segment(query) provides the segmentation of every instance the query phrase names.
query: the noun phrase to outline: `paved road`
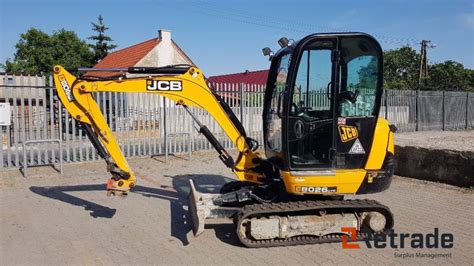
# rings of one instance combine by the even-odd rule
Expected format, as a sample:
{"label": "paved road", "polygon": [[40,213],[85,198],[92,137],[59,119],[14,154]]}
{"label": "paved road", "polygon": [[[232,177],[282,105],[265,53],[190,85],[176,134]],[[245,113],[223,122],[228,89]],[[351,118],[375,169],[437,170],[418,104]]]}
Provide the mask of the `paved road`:
{"label": "paved road", "polygon": [[[17,170],[0,172],[0,264],[131,264],[329,264],[400,264],[404,263],[421,264],[470,264],[474,263],[473,206],[474,192],[454,187],[397,177],[388,191],[367,197],[376,199],[391,207],[396,219],[395,232],[414,233],[432,233],[435,227],[442,233],[454,233],[454,247],[450,249],[421,249],[401,248],[369,249],[361,242],[361,249],[353,250],[342,249],[340,244],[331,244],[261,249],[249,249],[241,246],[232,230],[232,225],[227,221],[210,224],[200,238],[194,238],[187,223],[187,179],[194,178],[201,190],[214,191],[232,175],[211,152],[194,153],[192,163],[180,158],[174,158],[166,164],[158,159],[143,158],[130,160],[130,164],[141,179],[138,188],[124,200],[106,197],[103,184],[107,177],[104,163],[99,162],[65,165],[66,176],[61,176],[49,167],[32,169],[28,178],[22,178]],[[448,254],[450,257],[425,257],[401,258],[396,254]]]}

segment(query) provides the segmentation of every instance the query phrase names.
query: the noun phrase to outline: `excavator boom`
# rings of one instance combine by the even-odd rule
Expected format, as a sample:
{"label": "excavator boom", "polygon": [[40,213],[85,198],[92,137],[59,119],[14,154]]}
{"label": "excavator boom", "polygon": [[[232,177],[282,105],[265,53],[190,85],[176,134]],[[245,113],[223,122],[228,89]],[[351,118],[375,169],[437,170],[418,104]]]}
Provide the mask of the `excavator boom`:
{"label": "excavator boom", "polygon": [[[155,68],[144,68],[134,67],[127,69],[127,73],[138,74],[146,74],[151,76],[145,77],[105,79],[94,77],[89,74],[79,79],[60,66],[54,66],[54,78],[59,98],[64,106],[75,119],[79,121],[100,156],[106,161],[108,170],[112,175],[107,186],[109,193],[117,193],[126,194],[136,183],[135,176],[122,153],[114,135],[94,98],[92,93],[103,92],[152,93],[161,95],[176,102],[176,104],[185,108],[199,126],[199,132],[205,136],[219,153],[219,157],[227,167],[231,168],[239,180],[254,182],[262,182],[263,178],[262,174],[250,170],[258,166],[255,162],[262,158],[256,150],[255,141],[247,137],[241,124],[227,105],[207,84],[202,73],[198,68],[190,66],[179,66]],[[188,108],[197,107],[208,111],[216,120],[240,152],[236,161],[231,157],[205,125],[201,124]]]}

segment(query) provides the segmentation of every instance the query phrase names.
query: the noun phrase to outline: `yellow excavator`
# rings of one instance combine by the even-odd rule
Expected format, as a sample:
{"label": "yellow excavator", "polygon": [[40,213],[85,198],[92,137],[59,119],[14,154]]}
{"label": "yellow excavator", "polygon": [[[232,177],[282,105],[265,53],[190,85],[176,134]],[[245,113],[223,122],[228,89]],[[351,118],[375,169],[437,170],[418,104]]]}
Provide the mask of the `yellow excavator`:
{"label": "yellow excavator", "polygon": [[[158,94],[170,99],[186,110],[195,122],[199,130],[214,147],[223,163],[236,175],[237,180],[224,185],[218,194],[199,193],[190,179],[189,211],[194,234],[199,235],[204,229],[205,220],[217,217],[233,218],[237,237],[246,247],[264,247],[333,242],[341,241],[348,231],[343,229],[349,227],[356,232],[348,241],[361,240],[369,233],[387,233],[393,226],[393,216],[389,208],[373,200],[343,200],[344,195],[374,193],[388,189],[394,170],[394,133],[396,128],[378,116],[382,98],[383,68],[383,52],[377,40],[366,33],[324,33],[309,35],[296,42],[282,37],[278,42],[281,47],[275,54],[268,47],[263,49],[264,55],[269,56],[271,63],[263,104],[264,156],[259,150],[259,143],[246,135],[245,129],[227,104],[208,84],[201,70],[192,65],[175,65],[160,67],[133,67],[122,69],[88,69],[88,75],[76,77],[60,66],[54,66],[54,80],[59,98],[67,110],[80,124],[98,153],[106,162],[111,177],[107,183],[107,194],[124,196],[133,188],[137,181],[93,96],[97,92],[137,92]],[[236,159],[232,158],[208,128],[194,116],[189,107],[203,108],[217,121],[239,152]],[[120,71],[116,78],[100,78],[90,71]],[[125,73],[142,74],[137,77],[126,77]]]}

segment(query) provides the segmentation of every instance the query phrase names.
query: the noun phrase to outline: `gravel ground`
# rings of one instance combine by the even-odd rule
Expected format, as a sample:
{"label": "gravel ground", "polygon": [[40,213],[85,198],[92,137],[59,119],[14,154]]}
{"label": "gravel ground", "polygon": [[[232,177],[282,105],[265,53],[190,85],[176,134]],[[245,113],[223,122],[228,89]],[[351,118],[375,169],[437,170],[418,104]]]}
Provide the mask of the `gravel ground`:
{"label": "gravel ground", "polygon": [[[473,204],[474,193],[470,190],[400,177],[395,177],[390,189],[378,194],[357,196],[357,198],[370,198],[378,200],[390,207],[395,217],[395,229],[397,233],[432,233],[436,227],[442,233],[452,233],[454,237],[454,247],[450,249],[425,249],[398,248],[368,249],[363,242],[360,249],[352,250],[342,249],[340,243],[275,248],[249,249],[241,246],[229,221],[216,221],[207,225],[203,234],[197,238],[193,238],[188,221],[187,205],[188,179],[194,179],[199,191],[216,192],[222,184],[229,181],[233,174],[217,159],[214,152],[195,152],[192,161],[172,157],[168,163],[164,163],[163,158],[136,158],[129,161],[139,178],[139,182],[133,193],[123,200],[113,197],[106,197],[104,183],[108,176],[103,161],[65,165],[65,175],[60,175],[49,167],[31,168],[29,178],[23,178],[17,170],[0,171],[0,265],[37,265],[79,264],[96,265],[137,264],[252,265],[377,264],[472,264],[474,260]],[[401,257],[401,254],[449,254],[449,257]]]}
{"label": "gravel ground", "polygon": [[432,149],[439,149],[461,151],[469,151],[474,152],[474,131],[422,131],[424,132],[419,132],[399,133],[395,134],[395,144],[402,146],[414,146]]}

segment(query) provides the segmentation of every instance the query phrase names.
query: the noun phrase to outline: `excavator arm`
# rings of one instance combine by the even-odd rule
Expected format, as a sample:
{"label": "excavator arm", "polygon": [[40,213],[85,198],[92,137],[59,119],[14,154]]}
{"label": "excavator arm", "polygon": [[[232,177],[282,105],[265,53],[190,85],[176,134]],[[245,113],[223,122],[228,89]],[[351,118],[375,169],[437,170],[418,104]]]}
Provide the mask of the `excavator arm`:
{"label": "excavator arm", "polygon": [[[146,74],[150,76],[131,78],[120,77],[113,79],[105,79],[88,75],[81,78],[76,77],[61,66],[54,66],[54,79],[59,98],[71,116],[79,122],[99,154],[107,162],[107,169],[112,176],[107,183],[108,194],[126,195],[131,188],[136,184],[136,178],[119,146],[115,137],[92,94],[102,92],[155,93],[170,99],[187,110],[199,127],[199,132],[205,136],[219,153],[219,157],[227,167],[231,168],[239,180],[261,183],[265,179],[263,171],[259,171],[260,165],[263,160],[260,154],[256,152],[257,146],[256,142],[246,136],[244,129],[230,108],[207,84],[201,70],[192,66],[176,66],[149,68],[139,67],[131,67],[122,71],[134,74]],[[201,123],[190,111],[188,107],[198,107],[207,111],[218,123],[240,152],[236,161],[232,158],[206,126]]]}

